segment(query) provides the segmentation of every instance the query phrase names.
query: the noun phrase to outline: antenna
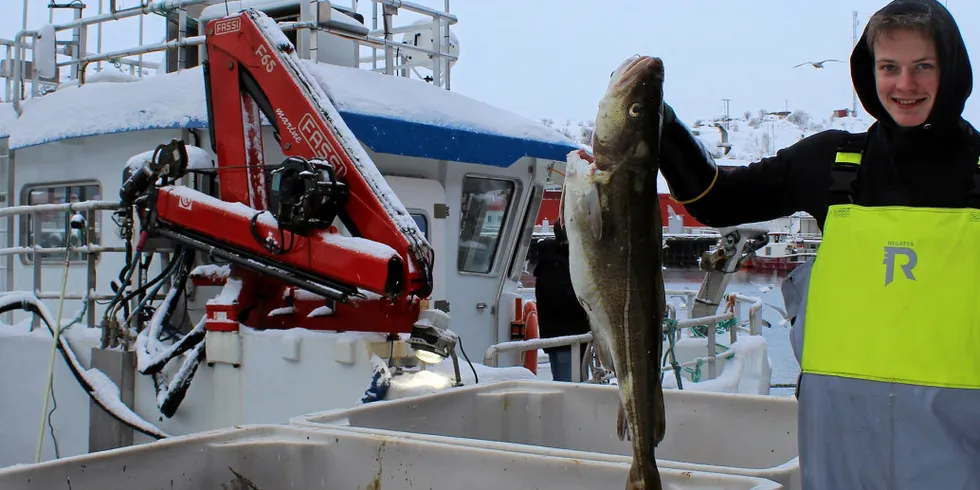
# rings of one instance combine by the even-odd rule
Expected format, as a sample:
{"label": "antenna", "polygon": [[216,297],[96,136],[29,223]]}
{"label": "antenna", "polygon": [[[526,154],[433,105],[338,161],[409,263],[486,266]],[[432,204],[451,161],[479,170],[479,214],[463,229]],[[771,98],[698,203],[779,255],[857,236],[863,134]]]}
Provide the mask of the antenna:
{"label": "antenna", "polygon": [[724,125],[726,130],[730,130],[729,123],[730,119],[729,108],[729,104],[731,99],[724,98],[722,100],[724,104]]}

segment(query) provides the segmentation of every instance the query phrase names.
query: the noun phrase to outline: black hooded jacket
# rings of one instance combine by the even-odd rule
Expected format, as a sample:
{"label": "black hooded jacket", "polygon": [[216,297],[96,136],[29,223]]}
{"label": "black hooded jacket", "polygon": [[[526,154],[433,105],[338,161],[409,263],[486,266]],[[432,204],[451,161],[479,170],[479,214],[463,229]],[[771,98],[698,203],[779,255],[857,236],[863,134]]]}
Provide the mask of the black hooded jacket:
{"label": "black hooded jacket", "polygon": [[[555,237],[541,240],[538,244],[538,261],[533,272],[536,278],[535,289],[535,297],[539,322],[539,334],[541,338],[547,338],[588,333],[591,329],[586,311],[578,302],[571,280],[568,253],[568,246],[560,227],[556,226]],[[558,350],[557,348],[543,349],[548,353]]]}
{"label": "black hooded jacket", "polygon": [[[960,116],[972,89],[972,69],[962,37],[950,13],[936,0],[894,0],[881,11],[905,12],[931,11],[936,38],[940,81],[935,103],[927,121],[918,127],[902,128],[895,123],[878,99],[874,75],[874,60],[869,50],[866,30],[852,52],[850,60],[852,81],[864,108],[877,121],[870,127],[854,195],[854,203],[863,206],[967,207],[967,197],[972,188],[980,154],[980,137],[972,126]],[[772,156],[744,167],[719,167],[719,174],[713,187],[703,198],[685,205],[692,215],[706,225],[718,227],[769,220],[803,211],[813,215],[822,231],[830,200],[831,169],[839,144],[847,133],[836,130],[828,130],[806,138]]]}

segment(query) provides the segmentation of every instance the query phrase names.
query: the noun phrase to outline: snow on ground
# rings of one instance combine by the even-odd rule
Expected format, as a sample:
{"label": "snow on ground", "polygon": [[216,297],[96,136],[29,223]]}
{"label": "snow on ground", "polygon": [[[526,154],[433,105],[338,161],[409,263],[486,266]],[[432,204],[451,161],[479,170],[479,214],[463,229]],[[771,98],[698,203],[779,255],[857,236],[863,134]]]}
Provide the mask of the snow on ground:
{"label": "snow on ground", "polygon": [[772,116],[767,116],[763,118],[753,117],[749,119],[733,118],[728,124],[728,142],[732,147],[728,154],[724,154],[722,148],[718,146],[722,140],[722,131],[715,126],[715,122],[706,122],[696,121],[688,124],[717,160],[719,164],[739,166],[753,162],[774,154],[779,150],[790,146],[804,138],[822,131],[831,129],[858,132],[865,131],[873,121],[865,118],[836,118],[818,123],[796,124],[789,119]]}

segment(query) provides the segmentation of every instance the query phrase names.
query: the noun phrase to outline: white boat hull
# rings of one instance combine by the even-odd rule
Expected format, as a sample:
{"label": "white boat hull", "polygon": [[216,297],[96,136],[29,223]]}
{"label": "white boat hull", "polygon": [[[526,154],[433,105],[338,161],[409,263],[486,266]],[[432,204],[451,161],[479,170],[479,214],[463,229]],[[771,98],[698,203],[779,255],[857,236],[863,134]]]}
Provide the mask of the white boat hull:
{"label": "white boat hull", "polygon": [[[133,411],[170,435],[182,435],[245,424],[284,423],[291,417],[316,411],[352,407],[359,403],[370,385],[374,371],[371,355],[388,358],[392,347],[382,336],[373,334],[318,332],[297,329],[278,331],[259,331],[243,327],[237,340],[240,345],[241,362],[238,367],[222,363],[200,366],[183,401],[172,418],[164,418],[157,407],[153,377],[140,374],[131,365]],[[41,425],[52,339],[45,329],[30,331],[25,323],[18,326],[0,326],[0,385],[5,390],[0,399],[0,412],[6,422],[0,425],[0,467],[21,463],[33,463]],[[92,428],[92,410],[97,410],[60,355],[55,356],[53,389],[56,408],[50,417],[61,458],[90,452],[90,438],[102,428]],[[446,377],[452,373],[451,360],[428,368],[437,379],[393,386],[393,397],[421,393],[451,386]],[[100,329],[75,327],[64,333],[82,365],[91,368],[91,351],[99,346]],[[482,379],[530,379],[534,375],[522,368],[490,368],[478,366]],[[55,459],[54,441],[45,420],[41,461]],[[398,342],[394,351],[396,357],[414,356],[405,343]],[[470,385],[474,377],[465,362],[461,367],[463,382]],[[132,442],[136,444],[153,441],[149,436],[134,432]]]}

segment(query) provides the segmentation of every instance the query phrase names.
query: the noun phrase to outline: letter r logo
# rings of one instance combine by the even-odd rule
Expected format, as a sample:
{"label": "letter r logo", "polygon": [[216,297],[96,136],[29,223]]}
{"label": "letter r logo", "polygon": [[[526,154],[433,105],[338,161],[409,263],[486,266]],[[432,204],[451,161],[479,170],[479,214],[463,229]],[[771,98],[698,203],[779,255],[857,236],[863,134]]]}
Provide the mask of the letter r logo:
{"label": "letter r logo", "polygon": [[917,263],[917,255],[913,249],[908,247],[892,247],[886,246],[884,249],[884,258],[883,263],[885,266],[885,286],[891,283],[894,279],[896,257],[900,255],[907,257],[907,262],[901,266],[902,271],[907,279],[915,281],[915,278],[912,272]]}

